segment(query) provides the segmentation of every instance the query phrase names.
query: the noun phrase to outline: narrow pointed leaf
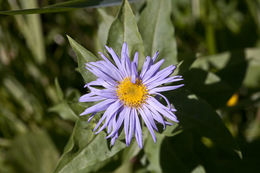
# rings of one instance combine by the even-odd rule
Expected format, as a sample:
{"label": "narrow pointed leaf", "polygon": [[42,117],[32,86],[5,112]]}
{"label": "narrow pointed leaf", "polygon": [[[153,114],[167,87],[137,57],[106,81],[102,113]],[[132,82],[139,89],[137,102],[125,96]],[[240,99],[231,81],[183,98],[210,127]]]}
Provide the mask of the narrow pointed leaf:
{"label": "narrow pointed leaf", "polygon": [[141,14],[140,21],[139,19],[138,25],[143,39],[145,51],[145,55],[153,55],[157,51],[159,51],[159,57],[165,59],[165,65],[172,64],[177,64],[177,56],[176,43],[174,35],[174,28],[171,22],[171,0],[148,0],[146,7]]}
{"label": "narrow pointed leaf", "polygon": [[102,132],[96,136],[92,131],[92,127],[94,124],[82,120],[78,120],[75,126],[74,130],[68,143],[65,149],[65,151],[59,162],[55,171],[55,173],[78,173],[97,172],[101,168],[115,155],[124,148],[127,146],[121,142],[117,140],[114,146],[110,149],[108,146],[107,140],[105,138],[105,134],[106,133]]}
{"label": "narrow pointed leaf", "polygon": [[124,42],[128,43],[129,55],[130,53],[130,58],[133,59],[134,55],[135,52],[139,52],[139,62],[141,63],[144,61],[143,52],[144,51],[143,42],[136,23],[135,17],[131,8],[127,0],[124,0],[116,19],[112,24],[110,28],[107,44],[111,47],[119,54],[121,52],[121,48]]}
{"label": "narrow pointed leaf", "polygon": [[28,14],[36,14],[49,13],[60,12],[69,11],[78,8],[92,8],[109,6],[116,5],[120,4],[121,0],[73,0],[65,2],[55,4],[40,8],[25,9],[19,10],[0,11],[0,15],[9,15]]}
{"label": "narrow pointed leaf", "polygon": [[105,9],[99,8],[97,11],[99,15],[100,20],[97,33],[96,42],[96,47],[97,51],[101,51],[104,50],[104,45],[106,44],[108,36],[109,29],[114,20],[114,17],[108,14],[107,13]]}
{"label": "narrow pointed leaf", "polygon": [[97,61],[97,57],[83,47],[74,40],[71,37],[67,36],[71,46],[76,54],[77,55],[78,65],[77,71],[81,74],[85,82],[88,82],[94,80],[96,78],[93,74],[88,71],[87,71],[85,67],[86,67],[85,63],[90,62]]}

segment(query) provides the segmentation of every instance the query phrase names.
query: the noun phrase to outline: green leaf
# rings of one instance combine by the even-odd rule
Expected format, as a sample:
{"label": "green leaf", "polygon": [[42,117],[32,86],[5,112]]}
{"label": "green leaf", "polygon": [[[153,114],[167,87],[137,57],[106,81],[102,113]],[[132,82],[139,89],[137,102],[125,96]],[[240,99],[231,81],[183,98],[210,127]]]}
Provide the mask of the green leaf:
{"label": "green leaf", "polygon": [[146,7],[141,14],[140,21],[139,19],[138,25],[143,39],[145,51],[145,55],[153,56],[156,51],[159,51],[159,57],[164,58],[165,60],[165,66],[172,64],[177,64],[177,55],[176,42],[174,36],[174,28],[171,22],[171,0],[148,0]]}
{"label": "green leaf", "polygon": [[82,119],[83,120],[78,120],[76,124],[73,132],[62,156],[54,173],[80,173],[95,172],[102,167],[115,155],[124,148],[125,148],[125,144],[117,140],[114,146],[110,149],[107,142],[105,138],[105,134],[106,133],[102,132],[96,136],[92,131],[93,127],[94,129],[94,124],[88,122]]}
{"label": "green leaf", "polygon": [[206,173],[206,171],[202,165],[198,165],[197,167],[193,169],[191,173]]}
{"label": "green leaf", "polygon": [[135,52],[139,52],[139,64],[141,63],[142,64],[144,60],[144,56],[143,55],[144,51],[143,42],[136,23],[135,17],[131,8],[127,0],[124,0],[122,5],[117,16],[117,17],[110,27],[108,39],[107,44],[114,49],[117,54],[121,53],[121,48],[124,42],[126,42],[128,46],[130,58],[132,58],[133,59]]}
{"label": "green leaf", "polygon": [[[69,120],[76,121],[78,118],[77,114],[81,109],[80,105],[78,103],[78,97],[79,99],[78,93],[79,95],[78,91],[74,90],[71,90],[69,94],[68,92],[65,96],[69,98],[65,98],[62,90],[59,83],[57,78],[55,78],[55,83],[56,91],[58,99],[58,104],[55,105],[48,109],[48,111],[52,112],[56,112],[61,118],[65,120]],[[77,111],[74,111],[75,110]]]}
{"label": "green leaf", "polygon": [[59,82],[57,78],[55,78],[55,86],[57,94],[58,100],[61,101],[64,99],[64,95],[59,83]]}
{"label": "green leaf", "polygon": [[149,164],[147,168],[149,171],[158,173],[162,172],[160,164],[160,155],[161,145],[163,140],[165,136],[161,134],[157,134],[156,137],[157,141],[155,144],[153,140],[150,135],[146,141],[144,148],[145,153],[150,164]]}
{"label": "green leaf", "polygon": [[49,13],[60,12],[69,11],[78,8],[87,8],[102,7],[120,4],[121,0],[72,0],[70,1],[64,2],[55,4],[40,8],[35,8],[18,10],[2,11],[0,11],[0,14],[5,15],[9,15],[28,14],[33,14],[38,13],[36,14]]}
{"label": "green leaf", "polygon": [[54,145],[48,135],[43,131],[39,131],[35,132],[31,132],[21,135],[18,136],[13,140],[12,145],[9,151],[8,152],[8,158],[9,162],[13,165],[16,165],[12,168],[15,168],[17,173],[18,172],[35,173],[35,172],[42,173],[49,173],[53,171],[58,160],[58,153]]}
{"label": "green leaf", "polygon": [[77,70],[82,76],[85,82],[89,82],[95,80],[93,79],[97,79],[96,78],[91,72],[87,71],[85,67],[86,67],[85,63],[90,62],[96,61],[98,60],[97,57],[83,47],[74,40],[71,37],[67,36],[71,46],[75,53],[76,53],[78,62],[78,66]]}
{"label": "green leaf", "polygon": [[[139,154],[142,150],[138,145],[137,141],[134,138],[130,146],[126,148],[123,152],[122,157],[123,164],[127,164],[126,165],[130,162],[131,162],[131,160]],[[142,130],[143,138],[144,143],[146,143],[147,140],[150,136],[150,134],[147,128],[143,128]],[[124,135],[122,132],[120,136],[119,137],[119,139],[121,135],[124,136]]]}
{"label": "green leaf", "polygon": [[177,110],[177,115],[181,125],[183,126],[184,130],[191,130],[201,135],[209,138],[218,145],[231,150],[238,150],[237,144],[235,142],[232,136],[220,118],[220,117],[215,111],[208,103],[201,99],[197,97],[189,91],[184,89],[180,89],[179,91],[173,92],[168,97],[172,102],[178,111]]}
{"label": "green leaf", "polygon": [[97,33],[96,40],[96,49],[97,51],[101,51],[104,50],[104,45],[106,44],[108,36],[109,30],[110,27],[114,20],[114,17],[107,14],[106,10],[100,8],[97,10],[99,15],[100,20]]}
{"label": "green leaf", "polygon": [[140,148],[135,140],[133,140],[132,144],[124,150],[123,155],[123,162],[128,162],[139,153],[141,149]]}
{"label": "green leaf", "polygon": [[249,64],[248,67],[245,78],[243,82],[244,85],[250,88],[259,88],[260,84],[260,49],[258,48],[253,48],[251,49],[247,49],[246,54],[247,59]]}
{"label": "green leaf", "polygon": [[178,125],[175,123],[171,126],[167,126],[165,130],[160,134],[156,134],[157,141],[155,144],[151,136],[149,135],[146,141],[144,146],[144,150],[148,160],[149,160],[149,164],[147,168],[149,171],[158,173],[162,172],[161,166],[160,163],[161,145],[165,137],[170,136],[174,136],[179,133],[176,133]]}
{"label": "green leaf", "polygon": [[75,121],[79,118],[78,117],[75,113],[71,108],[68,103],[67,104],[64,100],[63,102],[58,104],[54,106],[49,109],[47,109],[51,112],[55,112],[59,114],[61,118],[63,118],[65,120],[70,120]]}

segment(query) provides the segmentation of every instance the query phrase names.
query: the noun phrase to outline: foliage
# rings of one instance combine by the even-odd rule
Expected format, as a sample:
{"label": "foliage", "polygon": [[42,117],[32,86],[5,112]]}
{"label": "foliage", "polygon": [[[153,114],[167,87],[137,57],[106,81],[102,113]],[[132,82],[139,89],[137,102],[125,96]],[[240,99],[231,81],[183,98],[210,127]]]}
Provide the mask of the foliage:
{"label": "foliage", "polygon": [[[131,4],[126,0],[84,0],[62,2],[53,0],[49,2],[32,0],[6,1],[0,0],[0,148],[0,172],[43,172],[67,173],[94,172],[195,172],[255,172],[259,170],[260,108],[260,70],[260,38],[259,1],[218,0],[149,0],[135,1]],[[180,121],[178,125],[168,126],[164,131],[160,125],[155,144],[147,131],[143,127],[144,149],[140,149],[134,140],[129,147],[125,146],[123,133],[112,147],[105,138],[105,132],[95,135],[92,131],[101,114],[97,114],[91,122],[87,122],[88,117],[79,117],[80,112],[94,103],[78,103],[79,96],[86,91],[83,87],[86,82],[92,81],[95,77],[84,68],[86,62],[99,60],[98,51],[105,52],[104,44],[111,46],[119,55],[122,42],[128,42],[131,58],[137,50],[140,56],[139,62],[144,62],[145,56],[151,56],[158,50],[160,57],[166,60],[164,65],[177,64],[176,74],[184,75],[185,88],[165,94],[177,109],[177,116]],[[234,93],[239,99],[232,107],[226,104]]]}

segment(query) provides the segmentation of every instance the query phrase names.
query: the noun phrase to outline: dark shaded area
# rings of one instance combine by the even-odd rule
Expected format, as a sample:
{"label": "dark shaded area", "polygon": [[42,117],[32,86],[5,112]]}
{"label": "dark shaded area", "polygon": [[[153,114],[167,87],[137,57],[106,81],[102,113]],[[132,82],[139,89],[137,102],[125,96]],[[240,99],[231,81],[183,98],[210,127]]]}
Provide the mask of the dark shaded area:
{"label": "dark shaded area", "polygon": [[[206,100],[215,108],[217,108],[225,106],[228,100],[233,94],[233,93],[237,92],[241,85],[244,79],[247,69],[248,63],[246,59],[245,52],[243,51],[236,51],[230,53],[229,60],[223,68],[219,69],[212,64],[209,59],[223,61],[217,57],[212,57],[204,58],[205,64],[208,64],[209,68],[209,72],[202,69],[196,68],[191,67],[188,71],[187,69],[183,74],[185,81],[186,87],[202,98]],[[209,84],[206,83],[206,81],[215,80],[214,77],[219,79],[218,80]],[[190,58],[188,58],[186,63],[184,58],[184,64],[190,64]],[[183,68],[181,65],[181,69]],[[212,72],[217,71],[214,73]]]}
{"label": "dark shaded area", "polygon": [[[256,172],[260,169],[259,160],[256,156],[260,152],[259,148],[251,147],[257,143],[247,144],[247,147],[251,149],[248,150],[241,148],[243,155],[243,159],[240,159],[236,153],[232,152],[228,152],[222,148],[217,145],[213,144],[213,146],[207,146],[201,141],[201,136],[192,131],[187,131],[174,137],[165,139],[162,145],[161,154],[161,164],[163,172],[172,172],[173,169],[176,172],[190,172],[196,168],[199,165],[203,166],[204,170],[207,172],[214,172],[212,173],[225,172],[227,173],[232,172],[236,172],[240,173],[245,172]],[[250,153],[250,150],[255,152],[255,154]]]}

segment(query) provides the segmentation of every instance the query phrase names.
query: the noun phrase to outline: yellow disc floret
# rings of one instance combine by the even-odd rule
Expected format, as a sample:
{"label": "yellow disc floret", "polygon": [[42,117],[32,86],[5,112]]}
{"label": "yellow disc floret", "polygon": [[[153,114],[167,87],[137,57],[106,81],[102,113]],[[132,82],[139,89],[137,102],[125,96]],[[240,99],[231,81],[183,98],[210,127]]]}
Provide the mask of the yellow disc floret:
{"label": "yellow disc floret", "polygon": [[148,94],[146,86],[141,83],[141,80],[137,79],[135,83],[133,83],[131,82],[131,78],[126,78],[121,82],[120,82],[117,88],[117,95],[122,102],[126,105],[130,107],[134,107],[136,108],[140,107],[141,104],[145,103],[146,97],[147,99]]}

